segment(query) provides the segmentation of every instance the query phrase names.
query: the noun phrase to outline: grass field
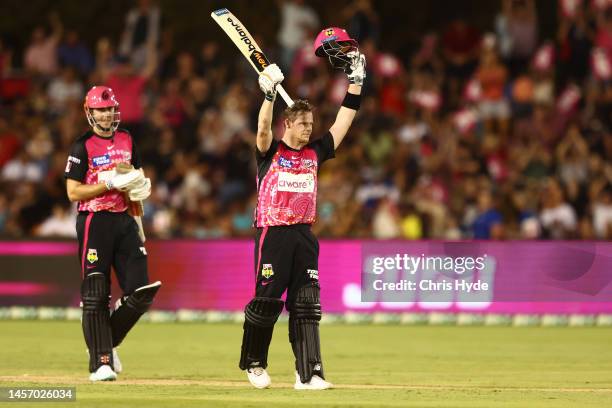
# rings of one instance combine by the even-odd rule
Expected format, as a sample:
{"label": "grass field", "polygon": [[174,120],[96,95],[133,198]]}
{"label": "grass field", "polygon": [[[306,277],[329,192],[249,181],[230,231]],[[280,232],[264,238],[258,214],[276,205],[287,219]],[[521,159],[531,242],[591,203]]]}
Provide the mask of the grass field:
{"label": "grass field", "polygon": [[[411,407],[601,407],[612,405],[612,328],[524,327],[441,327],[417,326],[322,325],[323,351],[327,378],[337,385],[337,389],[321,392],[293,391],[293,360],[287,338],[287,325],[278,324],[270,352],[269,372],[273,380],[273,388],[266,390],[252,389],[237,365],[242,328],[237,324],[139,324],[128,337],[120,350],[124,371],[116,382],[91,384],[87,381],[87,355],[78,322],[0,321],[0,386],[77,386],[77,402],[50,405],[76,407],[279,407],[294,406],[341,407],[382,406]],[[39,403],[19,403],[19,407],[31,406],[40,407]]]}

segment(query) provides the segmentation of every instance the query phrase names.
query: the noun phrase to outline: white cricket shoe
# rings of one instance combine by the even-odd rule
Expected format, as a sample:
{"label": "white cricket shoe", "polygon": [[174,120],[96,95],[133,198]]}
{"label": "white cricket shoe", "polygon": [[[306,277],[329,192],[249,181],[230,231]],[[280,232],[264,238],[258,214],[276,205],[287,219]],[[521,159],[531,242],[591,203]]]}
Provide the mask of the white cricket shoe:
{"label": "white cricket shoe", "polygon": [[255,367],[247,369],[247,376],[251,384],[256,388],[261,389],[268,388],[271,384],[271,379],[265,369],[261,367]]}
{"label": "white cricket shoe", "polygon": [[299,390],[322,390],[329,389],[333,388],[333,384],[323,379],[319,375],[314,375],[308,383],[302,383],[299,374],[295,372],[296,377],[296,381],[294,385],[294,389]]}
{"label": "white cricket shoe", "polygon": [[113,363],[114,371],[117,375],[118,374],[122,372],[122,364],[119,358],[117,348],[113,348]]}
{"label": "white cricket shoe", "polygon": [[117,379],[117,375],[109,365],[102,365],[93,373],[91,373],[89,379],[94,382],[99,381],[113,381]]}

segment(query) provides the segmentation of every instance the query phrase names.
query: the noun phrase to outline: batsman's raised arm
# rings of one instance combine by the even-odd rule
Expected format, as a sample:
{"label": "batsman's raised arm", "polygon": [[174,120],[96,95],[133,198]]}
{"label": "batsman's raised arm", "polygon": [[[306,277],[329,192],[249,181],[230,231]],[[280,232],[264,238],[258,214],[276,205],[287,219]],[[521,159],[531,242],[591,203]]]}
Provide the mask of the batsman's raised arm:
{"label": "batsman's raised arm", "polygon": [[360,106],[361,98],[361,91],[364,79],[366,75],[365,68],[366,63],[365,56],[358,51],[354,51],[347,54],[350,59],[350,65],[347,70],[347,75],[349,79],[349,85],[348,90],[337,115],[334,123],[329,130],[334,140],[334,150],[338,147],[344,138],[348,131]]}
{"label": "batsman's raised arm", "polygon": [[265,95],[265,99],[260,109],[258,119],[258,125],[256,141],[258,150],[262,153],[267,152],[273,140],[272,129],[272,122],[274,101],[276,96],[276,87],[284,78],[280,68],[275,64],[271,64],[264,69],[261,73],[258,80],[260,88]]}

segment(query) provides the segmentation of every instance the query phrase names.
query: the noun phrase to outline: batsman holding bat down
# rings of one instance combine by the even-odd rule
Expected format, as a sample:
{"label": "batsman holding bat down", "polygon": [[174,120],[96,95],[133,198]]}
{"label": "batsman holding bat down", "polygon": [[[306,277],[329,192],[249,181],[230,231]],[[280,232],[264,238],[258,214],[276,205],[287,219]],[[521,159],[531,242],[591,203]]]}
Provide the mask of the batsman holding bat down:
{"label": "batsman holding bat down", "polygon": [[359,53],[356,41],[350,38],[344,29],[328,28],[320,33],[315,41],[316,56],[328,57],[334,68],[342,69],[347,73],[350,84],[342,105],[331,128],[320,139],[310,142],[313,125],[313,107],[305,100],[298,100],[284,111],[284,133],[281,141],[274,140],[271,128],[276,88],[285,78],[276,64],[266,66],[259,76],[259,86],[266,95],[259,112],[256,145],[258,192],[258,201],[255,215],[256,231],[255,253],[256,281],[255,296],[246,306],[242,347],[239,367],[247,372],[248,379],[255,388],[267,388],[272,382],[266,371],[268,351],[274,326],[283,308],[282,294],[287,290],[285,307],[289,313],[289,338],[295,357],[296,375],[295,390],[319,390],[331,388],[332,384],[325,380],[320,349],[319,322],[321,318],[320,289],[318,278],[318,241],[311,231],[311,224],[315,221],[318,169],[323,162],[334,157],[335,151],[347,133],[360,105],[361,89],[365,75],[365,57]]}
{"label": "batsman holding bat down", "polygon": [[[120,118],[119,105],[111,89],[103,86],[95,86],[86,95],[84,108],[88,122],[92,129],[76,140],[72,147],[65,171],[69,201],[79,201],[78,208],[77,229],[82,280],[81,290],[82,310],[82,327],[90,358],[89,367],[91,381],[114,381],[122,368],[116,350],[129,331],[150,306],[161,285],[159,281],[149,285],[147,269],[147,258],[142,227],[127,211],[135,215],[131,209],[141,209],[141,201],[149,197],[151,190],[151,181],[144,177],[132,137],[126,130],[118,129]],[[123,293],[112,313],[109,312],[111,265],[115,270],[116,277]]]}

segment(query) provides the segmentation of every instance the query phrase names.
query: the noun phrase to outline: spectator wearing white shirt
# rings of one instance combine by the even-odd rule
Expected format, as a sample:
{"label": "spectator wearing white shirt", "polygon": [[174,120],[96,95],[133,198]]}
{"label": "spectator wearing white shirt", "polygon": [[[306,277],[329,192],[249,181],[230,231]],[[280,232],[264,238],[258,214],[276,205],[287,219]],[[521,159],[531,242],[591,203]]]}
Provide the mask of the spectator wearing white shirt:
{"label": "spectator wearing white shirt", "polygon": [[593,222],[595,234],[598,239],[605,239],[607,240],[612,239],[612,188],[609,186],[600,192],[596,200],[593,205],[592,212],[593,210]]}
{"label": "spectator wearing white shirt", "polygon": [[305,5],[303,0],[297,0],[287,1],[279,0],[279,4],[281,15],[281,23],[278,35],[278,41],[281,46],[281,62],[283,71],[290,72],[290,68],[295,54],[298,49],[303,46],[305,42],[312,42],[315,38],[307,39],[306,36],[308,32],[317,30],[319,26],[319,18],[311,7]]}
{"label": "spectator wearing white shirt", "polygon": [[25,150],[22,150],[14,159],[10,161],[3,167],[1,176],[3,181],[14,182],[28,181],[31,182],[42,182],[43,174],[41,167],[31,160],[28,154]]}
{"label": "spectator wearing white shirt", "polygon": [[84,96],[84,91],[83,86],[76,76],[75,69],[69,66],[67,66],[62,69],[60,76],[54,78],[49,85],[47,92],[51,105],[51,109],[54,113],[59,114],[65,112],[68,104],[79,101],[81,103]]}
{"label": "spectator wearing white shirt", "polygon": [[72,206],[62,203],[60,203],[53,205],[52,214],[37,227],[34,230],[34,235],[40,237],[57,237],[76,238],[77,234],[75,229],[77,212],[76,209],[76,202]]}
{"label": "spectator wearing white shirt", "polygon": [[571,238],[575,235],[577,227],[577,218],[574,208],[564,200],[563,192],[557,180],[553,179],[549,179],[542,193],[541,199],[542,207],[540,214],[540,219],[544,232],[545,237],[552,239],[567,239]]}

